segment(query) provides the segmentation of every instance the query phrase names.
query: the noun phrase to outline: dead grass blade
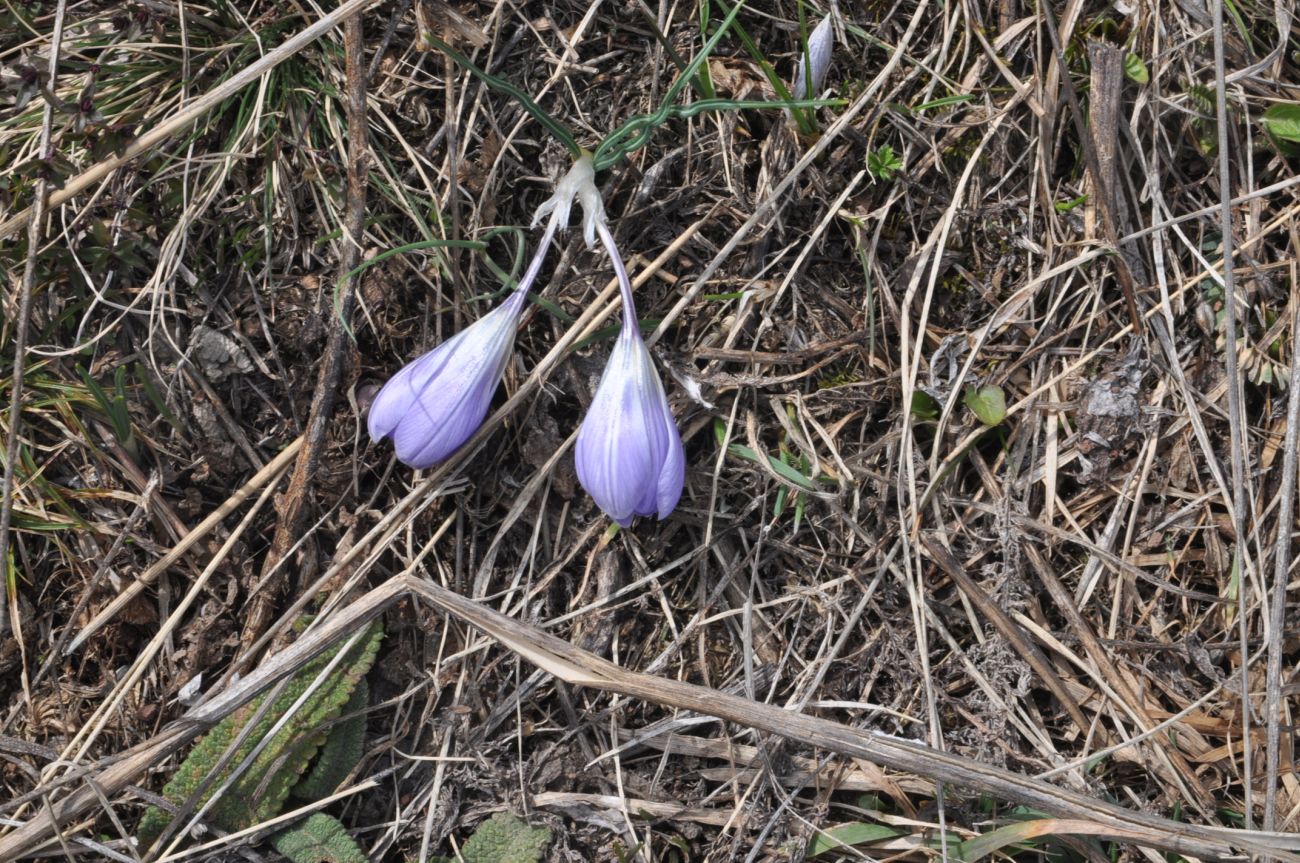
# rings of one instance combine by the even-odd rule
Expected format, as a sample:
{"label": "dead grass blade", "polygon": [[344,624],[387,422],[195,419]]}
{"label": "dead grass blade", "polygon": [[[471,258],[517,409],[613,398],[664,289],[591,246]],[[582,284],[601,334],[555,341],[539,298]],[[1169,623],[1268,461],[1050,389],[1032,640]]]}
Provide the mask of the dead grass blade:
{"label": "dead grass blade", "polygon": [[990,794],[1036,808],[1057,817],[1080,821],[1073,830],[1208,859],[1239,860],[1243,854],[1266,855],[1293,863],[1300,860],[1300,835],[1208,827],[1168,820],[1061,789],[1047,783],[908,740],[845,725],[697,685],[626,670],[543,631],[409,573],[395,577],[346,606],[288,648],[270,657],[260,668],[155,737],[127,751],[49,808],[0,840],[0,859],[10,859],[44,845],[57,827],[94,807],[102,794],[118,793],[138,774],[283,677],[295,671],[328,646],[384,611],[390,604],[407,597],[417,597],[475,627],[531,663],[569,683],[712,716],[813,748],[823,749],[906,773]]}
{"label": "dead grass blade", "polygon": [[[35,185],[26,256],[20,284],[14,341],[14,359],[9,419],[5,445],[5,459],[0,490],[0,576],[0,640],[12,630],[25,654],[16,597],[9,596],[8,583],[10,549],[10,531],[14,502],[14,473],[18,466],[18,449],[21,434],[24,378],[31,310],[38,252],[43,235],[45,214],[50,204],[48,182],[43,178],[38,178]],[[59,0],[52,37],[47,76],[52,83],[57,73],[67,0]],[[38,152],[47,153],[50,147],[53,105],[47,102],[44,106]]]}
{"label": "dead grass blade", "polygon": [[[344,38],[346,58],[347,120],[347,164],[346,199],[336,279],[322,284],[319,289],[332,297],[336,283],[340,290],[335,303],[325,302],[320,305],[333,311],[329,318],[328,335],[306,423],[302,448],[298,455],[286,491],[278,503],[279,515],[270,549],[263,560],[259,589],[248,609],[240,637],[241,644],[246,648],[262,635],[273,612],[278,584],[285,579],[287,567],[281,566],[300,537],[310,512],[308,503],[334,405],[351,335],[349,328],[361,275],[351,275],[361,261],[368,175],[371,158],[368,149],[367,77],[364,56],[362,10],[357,11],[346,20]],[[294,580],[300,583],[310,575],[300,572]]]}
{"label": "dead grass blade", "polygon": [[[67,181],[63,187],[48,196],[48,208],[57,207],[110,176],[113,172],[146,153],[155,146],[187,128],[196,120],[279,64],[296,54],[355,13],[361,13],[380,0],[346,0],[335,9],[250,65],[196,99],[183,109],[138,137],[125,147],[121,153],[102,161]],[[33,219],[34,210],[29,207],[0,223],[0,239],[6,238]]]}
{"label": "dead grass blade", "polygon": [[156,580],[159,575],[171,566],[213,530],[225,518],[265,484],[279,477],[301,449],[304,438],[298,437],[232,495],[191,530],[164,555],[147,569],[93,617],[63,650],[67,654],[74,653],[92,636],[116,616],[137,596]]}

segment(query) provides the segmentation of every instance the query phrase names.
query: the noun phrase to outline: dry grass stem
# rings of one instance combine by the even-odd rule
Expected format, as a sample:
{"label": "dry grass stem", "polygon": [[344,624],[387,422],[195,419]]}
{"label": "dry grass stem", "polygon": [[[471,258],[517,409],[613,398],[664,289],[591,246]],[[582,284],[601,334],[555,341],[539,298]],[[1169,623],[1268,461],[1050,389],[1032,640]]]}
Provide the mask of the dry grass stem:
{"label": "dry grass stem", "polygon": [[[0,856],[222,861],[271,855],[269,833],[319,812],[335,818],[373,861],[452,858],[494,813],[508,811],[551,833],[545,862],[986,860],[1293,859],[1300,854],[1298,535],[1300,258],[1300,24],[1289,4],[1233,0],[1034,3],[915,0],[473,3],[432,0],[26,2],[0,4],[0,271],[9,274],[0,329],[4,457],[0,513]],[[573,162],[568,144],[609,155],[608,135],[653,116],[644,136],[595,175],[612,232],[633,276],[636,308],[686,450],[685,490],[672,515],[614,530],[580,483],[573,450],[618,330],[620,301],[607,256],[568,224],[544,255],[484,422],[446,461],[416,472],[368,438],[368,410],[394,373],[497,308],[539,247],[532,216]],[[387,633],[369,680],[362,755],[335,795],[226,834],[216,809],[196,802],[154,853],[133,845],[141,820],[200,733],[377,614]],[[802,38],[828,16],[834,45],[818,109],[771,104],[795,76]]]}

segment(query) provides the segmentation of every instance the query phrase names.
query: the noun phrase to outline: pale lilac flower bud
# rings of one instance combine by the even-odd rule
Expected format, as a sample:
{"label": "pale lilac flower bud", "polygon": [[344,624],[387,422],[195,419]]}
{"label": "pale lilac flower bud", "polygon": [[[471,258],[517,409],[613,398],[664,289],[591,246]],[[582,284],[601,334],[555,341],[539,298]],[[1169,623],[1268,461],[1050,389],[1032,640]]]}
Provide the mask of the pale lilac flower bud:
{"label": "pale lilac flower bud", "polygon": [[591,248],[595,242],[597,226],[608,224],[602,199],[595,183],[595,173],[591,155],[584,152],[567,173],[557,184],[554,194],[541,204],[535,212],[531,226],[537,226],[547,214],[554,213],[551,221],[566,229],[573,201],[577,197],[583,209],[583,234],[587,247]]}
{"label": "pale lilac flower bud", "polygon": [[392,437],[398,459],[412,468],[426,468],[444,460],[466,442],[483,422],[510,357],[519,320],[525,305],[527,292],[539,272],[556,227],[553,221],[547,228],[539,248],[521,281],[509,298],[496,309],[429,352],[408,364],[384,384],[369,410],[368,427],[372,441]]}
{"label": "pale lilac flower bud", "polygon": [[602,223],[595,227],[613,262],[623,296],[623,325],[578,435],[574,454],[578,479],[599,506],[615,521],[626,528],[635,515],[655,515],[662,520],[674,509],[683,491],[685,470],[684,448],[663,388],[637,324],[630,281],[608,228]]}
{"label": "pale lilac flower bud", "polygon": [[492,312],[400,370],[384,386],[371,407],[367,421],[372,440],[392,437],[398,459],[413,468],[426,468],[447,458],[474,433],[485,417],[510,355],[524,295],[516,293]]}
{"label": "pale lilac flower bud", "polygon": [[[800,57],[791,93],[792,99],[815,99],[820,92],[830,65],[834,44],[834,34],[830,15],[822,20],[808,37],[806,55]],[[806,77],[810,66],[811,78]]]}

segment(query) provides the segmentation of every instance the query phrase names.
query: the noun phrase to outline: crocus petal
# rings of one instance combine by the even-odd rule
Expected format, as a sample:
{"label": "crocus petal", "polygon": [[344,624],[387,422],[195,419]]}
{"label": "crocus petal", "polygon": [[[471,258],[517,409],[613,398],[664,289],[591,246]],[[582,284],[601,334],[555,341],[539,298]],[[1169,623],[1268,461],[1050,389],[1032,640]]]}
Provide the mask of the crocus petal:
{"label": "crocus petal", "polygon": [[[806,61],[804,56],[800,56],[791,93],[793,99],[802,99],[815,98],[820,92],[831,61],[834,44],[834,35],[830,16],[825,16],[808,37]],[[806,73],[811,66],[811,86],[807,86]]]}
{"label": "crocus petal", "polygon": [[393,434],[425,388],[443,366],[454,350],[455,337],[408,364],[384,384],[370,407],[368,418],[368,428],[371,439],[376,441]]}
{"label": "crocus petal", "polygon": [[595,229],[610,256],[620,288],[623,310],[623,325],[588,412],[579,431],[575,452],[575,464],[580,482],[604,512],[624,527],[629,526],[634,515],[657,515],[662,520],[672,511],[681,495],[684,482],[685,459],[679,434],[661,383],[637,324],[631,283],[613,237],[603,219],[596,222]]}
{"label": "crocus petal", "polygon": [[622,330],[578,435],[575,452],[575,463],[579,480],[601,509],[625,528],[636,515],[667,517],[678,502],[684,485],[685,460],[681,439],[653,362],[635,324]]}
{"label": "crocus petal", "polygon": [[680,435],[670,409],[661,389],[663,404],[662,416],[668,441],[668,449],[657,481],[655,508],[653,512],[644,512],[645,515],[655,514],[660,521],[666,518],[674,509],[679,501],[684,488],[685,472],[685,457]]}
{"label": "crocus petal", "polygon": [[652,386],[657,382],[648,352],[638,333],[626,330],[618,338],[576,442],[575,463],[580,482],[600,507],[621,525],[628,526],[633,516],[644,512],[647,490],[653,494],[669,446],[661,409]]}
{"label": "crocus petal", "polygon": [[407,365],[384,385],[371,407],[367,425],[373,440],[392,437],[399,460],[412,467],[425,468],[444,460],[463,444],[483,422],[510,356],[519,317],[523,308],[524,292],[518,292],[495,310],[428,353]]}
{"label": "crocus petal", "polygon": [[444,460],[465,443],[483,422],[508,362],[518,324],[531,286],[537,277],[559,222],[553,218],[548,224],[541,241],[519,284],[500,306],[458,334],[398,371],[381,389],[371,407],[367,424],[372,440],[392,437],[398,458],[411,467],[425,468]]}

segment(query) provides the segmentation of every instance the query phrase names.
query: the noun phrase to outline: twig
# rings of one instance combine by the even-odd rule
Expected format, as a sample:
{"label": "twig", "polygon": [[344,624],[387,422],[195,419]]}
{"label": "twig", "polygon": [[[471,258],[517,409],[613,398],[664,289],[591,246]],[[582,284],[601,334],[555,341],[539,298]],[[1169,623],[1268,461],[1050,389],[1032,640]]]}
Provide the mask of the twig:
{"label": "twig", "polygon": [[1088,131],[1083,110],[1078,101],[1068,70],[1054,16],[1050,8],[1043,6],[1042,17],[1052,43],[1055,61],[1062,71],[1061,88],[1067,102],[1080,146],[1084,152],[1087,172],[1091,177],[1095,188],[1099,191],[1097,207],[1106,243],[1114,251],[1115,275],[1123,292],[1134,335],[1142,336],[1144,329],[1137,304],[1135,288],[1128,262],[1120,249],[1114,214],[1112,210],[1112,194],[1116,191],[1108,186],[1091,136]]}
{"label": "twig", "polygon": [[1292,352],[1282,478],[1277,518],[1277,531],[1269,625],[1267,629],[1266,700],[1267,743],[1264,830],[1275,830],[1280,751],[1281,678],[1285,638],[1284,634],[1286,593],[1292,556],[1293,517],[1297,482],[1297,448],[1300,444],[1300,349],[1300,302],[1292,291]]}
{"label": "twig", "polygon": [[1233,258],[1233,236],[1231,200],[1231,169],[1228,148],[1223,19],[1223,0],[1214,0],[1213,11],[1216,111],[1221,232],[1225,305],[1225,363],[1230,439],[1232,521],[1235,540],[1233,562],[1238,582],[1237,602],[1238,628],[1241,650],[1240,681],[1242,732],[1242,782],[1244,794],[1244,827],[1250,830],[1253,820],[1253,780],[1250,687],[1248,663],[1248,633],[1247,620],[1249,589],[1244,482],[1244,437],[1240,374],[1238,365],[1236,298]]}
{"label": "twig", "polygon": [[[16,597],[8,595],[10,542],[10,531],[13,507],[14,481],[20,437],[25,361],[38,250],[42,239],[42,226],[47,208],[48,183],[44,177],[38,177],[34,186],[34,202],[31,208],[24,270],[21,282],[15,329],[12,380],[12,391],[3,478],[0,488],[0,603],[9,614],[0,611],[0,639],[5,638],[11,626],[21,645]],[[49,88],[53,92],[62,40],[67,0],[61,0],[56,9],[47,74]],[[53,102],[45,100],[38,152],[40,157],[50,156]]]}
{"label": "twig", "polygon": [[[337,307],[333,309],[326,346],[303,437],[304,441],[285,493],[279,504],[279,517],[273,541],[262,566],[259,592],[253,596],[241,635],[241,646],[246,649],[261,636],[273,612],[274,585],[284,578],[282,563],[306,524],[307,502],[333,410],[349,338],[346,323],[350,318],[355,301],[357,276],[349,276],[359,265],[363,241],[368,159],[366,98],[367,79],[364,55],[362,15],[359,11],[346,21],[344,35],[346,55],[348,142],[348,174],[342,243],[336,283],[341,285]],[[247,663],[254,655],[245,651],[242,662]]]}

